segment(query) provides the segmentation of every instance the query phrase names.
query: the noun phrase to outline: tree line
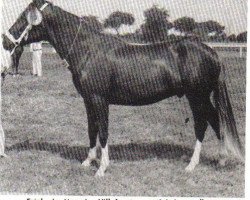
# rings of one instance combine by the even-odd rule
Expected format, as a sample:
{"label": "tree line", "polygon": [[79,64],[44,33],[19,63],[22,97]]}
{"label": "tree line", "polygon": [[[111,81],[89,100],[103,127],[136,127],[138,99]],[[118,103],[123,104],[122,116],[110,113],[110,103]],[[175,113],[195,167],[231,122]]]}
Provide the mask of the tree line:
{"label": "tree line", "polygon": [[[211,42],[247,42],[247,31],[241,33],[237,35],[234,34],[228,35],[225,32],[225,27],[218,22],[213,20],[209,20],[204,22],[196,22],[193,18],[185,16],[177,19],[172,22],[169,19],[169,14],[168,10],[162,7],[154,5],[148,9],[143,12],[145,18],[144,22],[134,33],[120,34],[119,30],[122,25],[133,25],[135,21],[134,17],[131,13],[116,11],[112,13],[105,19],[103,23],[100,22],[97,17],[93,16],[84,16],[84,19],[91,25],[91,29],[101,31],[106,28],[110,28],[115,30],[117,35],[134,41],[141,42],[154,42],[166,40],[170,39],[173,40],[185,36],[192,36],[202,41]],[[169,30],[174,30],[175,33],[169,34]]]}

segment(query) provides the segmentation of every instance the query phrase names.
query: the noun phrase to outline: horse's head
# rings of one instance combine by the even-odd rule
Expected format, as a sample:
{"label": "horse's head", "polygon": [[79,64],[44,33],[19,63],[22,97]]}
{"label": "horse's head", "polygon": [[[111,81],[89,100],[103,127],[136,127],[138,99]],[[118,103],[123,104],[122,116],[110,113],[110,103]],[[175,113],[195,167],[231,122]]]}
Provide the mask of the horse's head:
{"label": "horse's head", "polygon": [[4,35],[3,33],[3,45],[4,49],[10,51],[12,55],[15,51],[15,48],[20,45],[23,45],[28,44],[33,42],[37,42],[43,40],[47,40],[48,34],[47,35],[48,20],[52,13],[52,4],[44,0],[33,0],[26,8],[21,14],[19,17],[11,27]]}
{"label": "horse's head", "polygon": [[67,57],[70,52],[70,47],[76,36],[74,33],[78,33],[80,27],[81,21],[79,17],[67,12],[60,8],[47,1],[43,0],[33,0],[20,15],[16,21],[11,27],[3,36],[3,45],[4,49],[9,50],[12,56],[15,52],[16,47],[21,46],[32,43],[32,42],[47,41],[52,45],[53,45],[60,57],[64,59]]}

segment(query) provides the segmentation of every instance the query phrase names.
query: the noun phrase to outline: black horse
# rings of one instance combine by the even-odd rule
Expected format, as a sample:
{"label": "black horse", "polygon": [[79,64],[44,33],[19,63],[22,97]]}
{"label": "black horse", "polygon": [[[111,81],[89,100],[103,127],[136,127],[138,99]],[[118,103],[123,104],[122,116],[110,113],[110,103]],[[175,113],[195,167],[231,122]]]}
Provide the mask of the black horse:
{"label": "black horse", "polygon": [[[198,163],[203,139],[209,123],[215,132],[218,139],[226,144],[239,158],[244,159],[240,142],[225,82],[221,70],[223,66],[220,62],[216,53],[210,48],[200,42],[187,39],[172,42],[166,42],[151,44],[129,44],[114,36],[93,31],[86,21],[44,0],[33,0],[9,30],[9,32],[15,39],[19,39],[18,45],[23,45],[43,40],[47,41],[52,44],[61,58],[66,60],[72,75],[74,85],[83,98],[86,108],[88,120],[88,131],[90,142],[90,149],[87,159],[83,162],[83,166],[89,166],[92,160],[96,159],[96,145],[98,135],[102,153],[100,165],[96,175],[102,177],[109,163],[107,139],[108,140],[109,104],[135,106],[151,104],[175,95],[181,97],[186,95],[193,113],[195,133],[197,140],[193,156],[186,170],[191,172]],[[4,35],[3,45],[6,50],[12,51],[15,45],[8,36]],[[227,131],[220,132],[220,127],[222,123],[226,125]],[[212,91],[214,94],[215,106],[211,103],[210,98]],[[20,39],[24,35],[28,36]]]}

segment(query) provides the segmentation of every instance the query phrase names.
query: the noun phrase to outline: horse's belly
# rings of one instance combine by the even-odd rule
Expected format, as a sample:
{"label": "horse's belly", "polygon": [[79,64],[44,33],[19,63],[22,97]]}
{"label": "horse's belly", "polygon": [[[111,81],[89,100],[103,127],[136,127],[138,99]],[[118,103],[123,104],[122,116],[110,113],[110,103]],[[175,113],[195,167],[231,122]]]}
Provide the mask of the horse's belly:
{"label": "horse's belly", "polygon": [[121,105],[126,105],[135,106],[142,105],[146,105],[150,104],[155,103],[162,100],[175,95],[175,93],[173,92],[171,93],[170,91],[166,92],[167,91],[157,92],[159,93],[152,92],[152,94],[145,95],[141,94],[129,94],[123,91],[116,90],[116,92],[112,93],[111,94],[109,100],[110,104]]}
{"label": "horse's belly", "polygon": [[152,60],[154,61],[144,62],[143,61],[127,65],[117,66],[118,69],[114,75],[114,79],[112,84],[113,90],[112,90],[117,98],[124,99],[128,99],[133,103],[142,101],[149,102],[161,100],[169,96],[174,95],[178,93],[181,87],[181,81],[179,75],[175,70],[171,70],[170,66],[167,65],[166,61],[162,60]]}
{"label": "horse's belly", "polygon": [[150,78],[140,77],[129,79],[122,83],[120,82],[116,82],[113,86],[111,90],[112,91],[110,95],[110,101],[112,104],[135,105],[145,105],[157,102],[171,96],[178,94],[178,86],[171,82],[171,83],[165,80],[164,77],[158,76],[160,77]]}

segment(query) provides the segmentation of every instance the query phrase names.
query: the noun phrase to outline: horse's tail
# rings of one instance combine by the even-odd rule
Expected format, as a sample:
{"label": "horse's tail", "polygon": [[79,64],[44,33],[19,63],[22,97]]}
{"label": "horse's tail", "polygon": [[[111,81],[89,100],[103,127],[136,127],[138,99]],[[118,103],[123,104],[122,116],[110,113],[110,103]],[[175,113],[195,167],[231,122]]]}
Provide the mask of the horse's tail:
{"label": "horse's tail", "polygon": [[234,155],[242,161],[244,162],[244,155],[242,145],[240,141],[240,140],[236,126],[236,123],[234,117],[233,112],[228,93],[227,87],[225,82],[225,78],[223,78],[224,74],[224,70],[222,68],[222,72],[220,77],[218,81],[218,84],[214,92],[215,105],[219,113],[220,121],[221,129],[221,137],[227,150],[231,151]]}

